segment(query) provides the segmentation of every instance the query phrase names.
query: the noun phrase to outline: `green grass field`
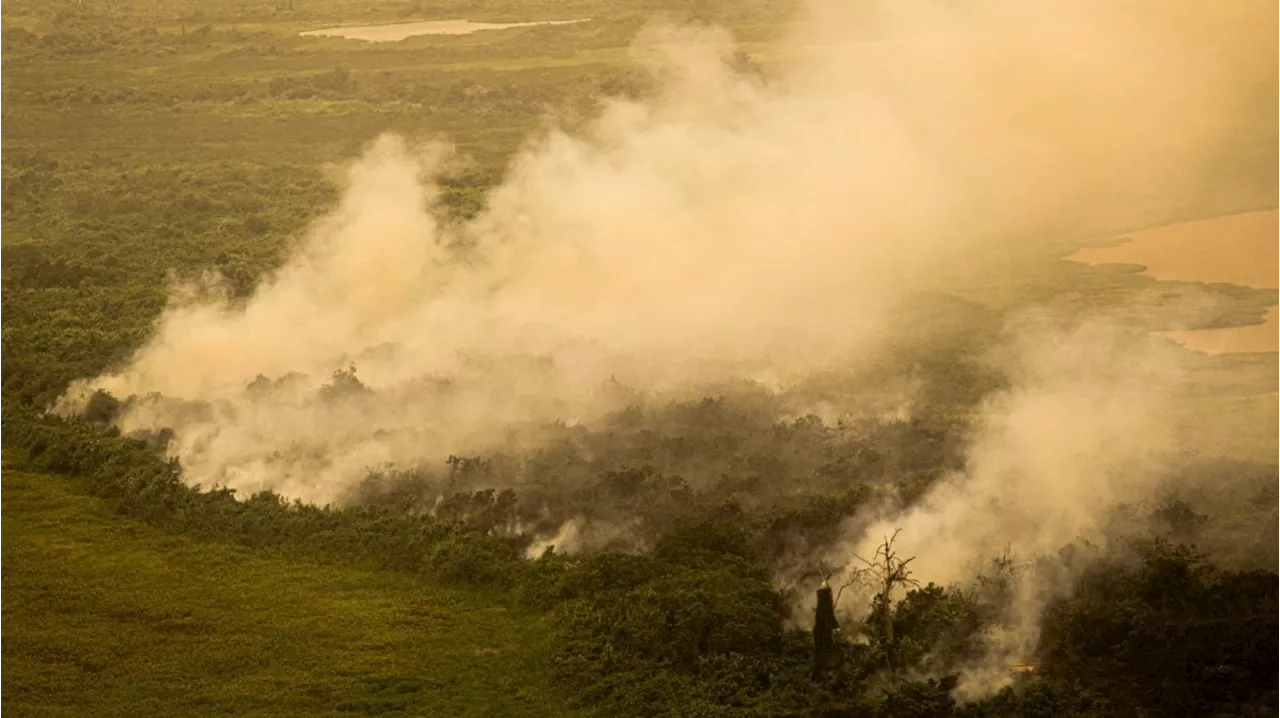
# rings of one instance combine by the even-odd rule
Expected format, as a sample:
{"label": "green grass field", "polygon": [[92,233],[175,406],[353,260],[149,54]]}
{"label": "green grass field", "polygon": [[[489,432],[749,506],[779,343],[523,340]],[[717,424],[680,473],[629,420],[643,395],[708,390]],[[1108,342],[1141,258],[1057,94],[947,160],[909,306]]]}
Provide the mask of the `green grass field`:
{"label": "green grass field", "polygon": [[433,586],[407,575],[286,561],[230,546],[199,542],[166,534],[115,514],[107,504],[77,492],[72,479],[6,470],[3,475],[3,711],[5,715],[132,716],[319,715],[554,716],[571,714],[546,682],[547,638],[544,622],[504,603],[501,595]]}

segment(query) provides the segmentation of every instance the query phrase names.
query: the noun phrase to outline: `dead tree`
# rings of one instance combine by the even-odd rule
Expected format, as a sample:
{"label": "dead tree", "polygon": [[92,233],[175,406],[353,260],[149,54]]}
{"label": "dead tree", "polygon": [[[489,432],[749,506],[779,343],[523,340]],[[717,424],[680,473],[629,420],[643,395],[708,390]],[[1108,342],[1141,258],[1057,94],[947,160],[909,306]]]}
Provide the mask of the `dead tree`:
{"label": "dead tree", "polygon": [[835,603],[832,590],[825,578],[817,592],[817,602],[813,632],[814,642],[814,675],[818,676],[825,672],[834,661],[836,652],[836,635],[838,624],[834,611]]}
{"label": "dead tree", "polygon": [[873,616],[878,617],[881,622],[879,641],[890,670],[894,670],[894,654],[896,646],[893,623],[892,598],[895,589],[901,586],[916,588],[920,586],[919,582],[911,578],[911,573],[908,567],[915,557],[902,559],[894,549],[894,543],[901,529],[897,529],[891,536],[886,536],[883,543],[878,546],[875,554],[870,560],[854,553],[854,557],[866,566],[857,572],[869,575],[875,579],[879,589],[873,601]]}

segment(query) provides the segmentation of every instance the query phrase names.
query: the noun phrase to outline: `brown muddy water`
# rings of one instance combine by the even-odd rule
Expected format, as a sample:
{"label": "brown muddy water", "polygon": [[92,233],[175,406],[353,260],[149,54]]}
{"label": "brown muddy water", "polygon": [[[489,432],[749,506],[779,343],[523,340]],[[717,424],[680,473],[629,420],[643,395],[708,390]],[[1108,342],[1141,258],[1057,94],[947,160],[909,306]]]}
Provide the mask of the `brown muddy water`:
{"label": "brown muddy water", "polygon": [[[1124,242],[1110,247],[1082,249],[1066,259],[1094,265],[1119,263],[1143,265],[1146,269],[1140,273],[1157,279],[1213,283],[1226,283],[1262,288],[1277,288],[1278,237],[1277,228],[1280,210],[1268,210],[1181,223],[1129,233]],[[1277,351],[1280,322],[1276,306],[1266,312],[1264,323],[1230,328],[1167,332],[1166,336],[1192,349],[1212,354]]]}
{"label": "brown muddy water", "polygon": [[487,23],[462,20],[429,21],[395,24],[340,27],[300,32],[302,36],[338,37],[373,42],[393,42],[417,35],[464,35],[485,30],[494,30],[542,25],[559,25],[586,22],[585,18],[572,20],[507,23]]}

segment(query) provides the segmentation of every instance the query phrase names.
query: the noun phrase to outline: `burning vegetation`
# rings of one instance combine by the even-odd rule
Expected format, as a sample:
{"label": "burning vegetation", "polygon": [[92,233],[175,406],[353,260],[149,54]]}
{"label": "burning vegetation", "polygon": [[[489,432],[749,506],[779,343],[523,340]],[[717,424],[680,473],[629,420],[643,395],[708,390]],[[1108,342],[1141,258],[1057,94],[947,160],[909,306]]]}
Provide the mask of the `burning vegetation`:
{"label": "burning vegetation", "polygon": [[[273,270],[240,276],[229,257],[199,276],[170,277],[152,328],[109,361],[41,373],[26,311],[18,373],[5,376],[5,441],[31,469],[74,475],[126,515],[178,533],[300,559],[352,563],[505,594],[554,626],[554,683],[579,706],[609,715],[1096,716],[1254,714],[1277,701],[1276,465],[1223,457],[1192,422],[1211,379],[1246,397],[1273,391],[1273,357],[1203,358],[1155,333],[1178,317],[1236,317],[1262,300],[1242,290],[1185,287],[1057,261],[1081,242],[1129,228],[1274,201],[1274,167],[1258,169],[1257,146],[1274,146],[1274,8],[1242,3],[1210,12],[1194,3],[994,2],[960,7],[924,3],[814,4],[782,43],[787,58],[760,65],[744,57],[724,30],[650,22],[631,45],[643,82],[601,99],[595,113],[536,133],[465,212],[457,190],[468,161],[446,142],[383,133],[339,174],[336,201],[306,226]],[[31,292],[113,279],[21,251],[5,281]],[[329,92],[355,91],[345,69],[307,80]],[[39,194],[35,163],[13,185]],[[583,22],[538,32],[589,33]]]}

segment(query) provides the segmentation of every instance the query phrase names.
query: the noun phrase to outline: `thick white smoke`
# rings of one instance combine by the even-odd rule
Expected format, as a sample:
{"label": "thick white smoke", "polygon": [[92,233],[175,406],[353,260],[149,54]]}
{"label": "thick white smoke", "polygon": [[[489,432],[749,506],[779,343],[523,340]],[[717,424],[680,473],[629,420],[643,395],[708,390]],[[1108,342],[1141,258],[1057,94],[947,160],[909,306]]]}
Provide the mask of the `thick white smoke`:
{"label": "thick white smoke", "polygon": [[[1172,455],[1173,428],[1166,420],[1168,405],[1182,386],[1177,349],[1159,338],[1137,338],[1104,322],[1056,329],[1041,316],[1018,324],[1011,346],[999,358],[1012,378],[1012,387],[988,399],[963,471],[942,480],[908,510],[852,517],[847,524],[846,540],[830,549],[827,561],[842,568],[840,577],[853,577],[866,566],[854,556],[873,557],[884,539],[897,533],[893,548],[904,559],[910,558],[913,578],[942,585],[965,585],[1002,556],[1025,562],[1051,557],[1081,540],[1098,547],[1106,545],[1106,519],[1118,503],[1139,502],[1155,494]],[[1029,570],[1010,574],[1011,604],[1003,621],[986,638],[986,659],[962,672],[958,692],[961,697],[978,697],[1013,681],[1009,666],[1034,654],[1042,612],[1047,602],[1070,589],[1064,577]],[[855,596],[853,608],[866,603],[866,596]]]}
{"label": "thick white smoke", "polygon": [[[171,428],[187,481],[324,503],[339,500],[374,468],[409,467],[530,441],[526,428],[549,422],[587,422],[642,395],[682,396],[710,382],[755,381],[777,389],[875,357],[901,329],[890,321],[892,306],[916,291],[1008,283],[1026,261],[1045,261],[1044,241],[1134,227],[1204,211],[1275,203],[1275,3],[1132,0],[1128,2],[895,2],[816,2],[786,43],[768,80],[732,70],[733,42],[716,29],[654,26],[636,39],[636,54],[657,79],[655,95],[639,100],[605,99],[599,117],[576,136],[554,130],[528,141],[479,216],[460,227],[441,222],[432,178],[450,163],[448,147],[384,135],[348,168],[341,204],[312,228],[295,255],[241,304],[219,296],[216,279],[176,291],[153,336],[126,367],[72,387],[60,409],[74,412],[96,388],[133,399],[120,421],[123,430]],[[965,470],[943,481],[906,513],[857,516],[827,561],[849,566],[897,528],[917,579],[945,583],[971,575],[975,565],[1009,548],[1026,557],[1051,553],[1080,537],[1097,539],[1106,509],[1149,490],[1169,438],[1161,411],[1178,374],[1166,346],[1092,325],[1063,331],[1031,322],[1015,327],[1003,366],[1013,385],[984,404]],[[1034,647],[1041,608],[1058,587],[1038,579],[1014,585],[1017,600],[1004,632],[990,636],[990,661],[965,673],[960,694],[978,696],[1008,680],[1007,662]],[[603,545],[614,537],[575,519],[541,545]]]}
{"label": "thick white smoke", "polygon": [[[125,430],[171,428],[189,481],[326,502],[338,499],[372,467],[404,467],[519,441],[523,424],[587,421],[631,394],[680,394],[709,381],[742,378],[780,386],[877,351],[894,330],[886,312],[905,295],[1018,268],[1002,258],[1041,239],[1164,218],[1199,195],[1222,200],[1240,141],[1258,134],[1245,123],[1273,69],[1275,7],[1246,1],[1211,11],[1194,2],[904,3],[816,6],[779,53],[788,58],[767,81],[731,70],[731,38],[715,29],[654,26],[635,41],[638,59],[652,69],[660,89],[644,100],[605,100],[600,116],[578,136],[554,130],[528,142],[478,218],[449,230],[439,221],[432,178],[447,161],[447,149],[383,136],[348,170],[341,205],[312,229],[296,255],[241,306],[201,291],[177,295],[151,339],[121,371],[74,386],[62,406],[71,410],[94,388],[137,397],[120,422]],[[1002,452],[1023,450],[1029,441],[1012,424],[973,456],[978,471],[998,475],[1011,471]],[[1074,415],[1082,398],[1069,393],[1032,399],[1010,394],[1010,415]],[[1087,462],[1070,471],[1086,476],[1091,437],[1043,462]],[[343,377],[329,378],[354,364],[358,383]],[[1261,135],[1274,143],[1274,114]]]}

